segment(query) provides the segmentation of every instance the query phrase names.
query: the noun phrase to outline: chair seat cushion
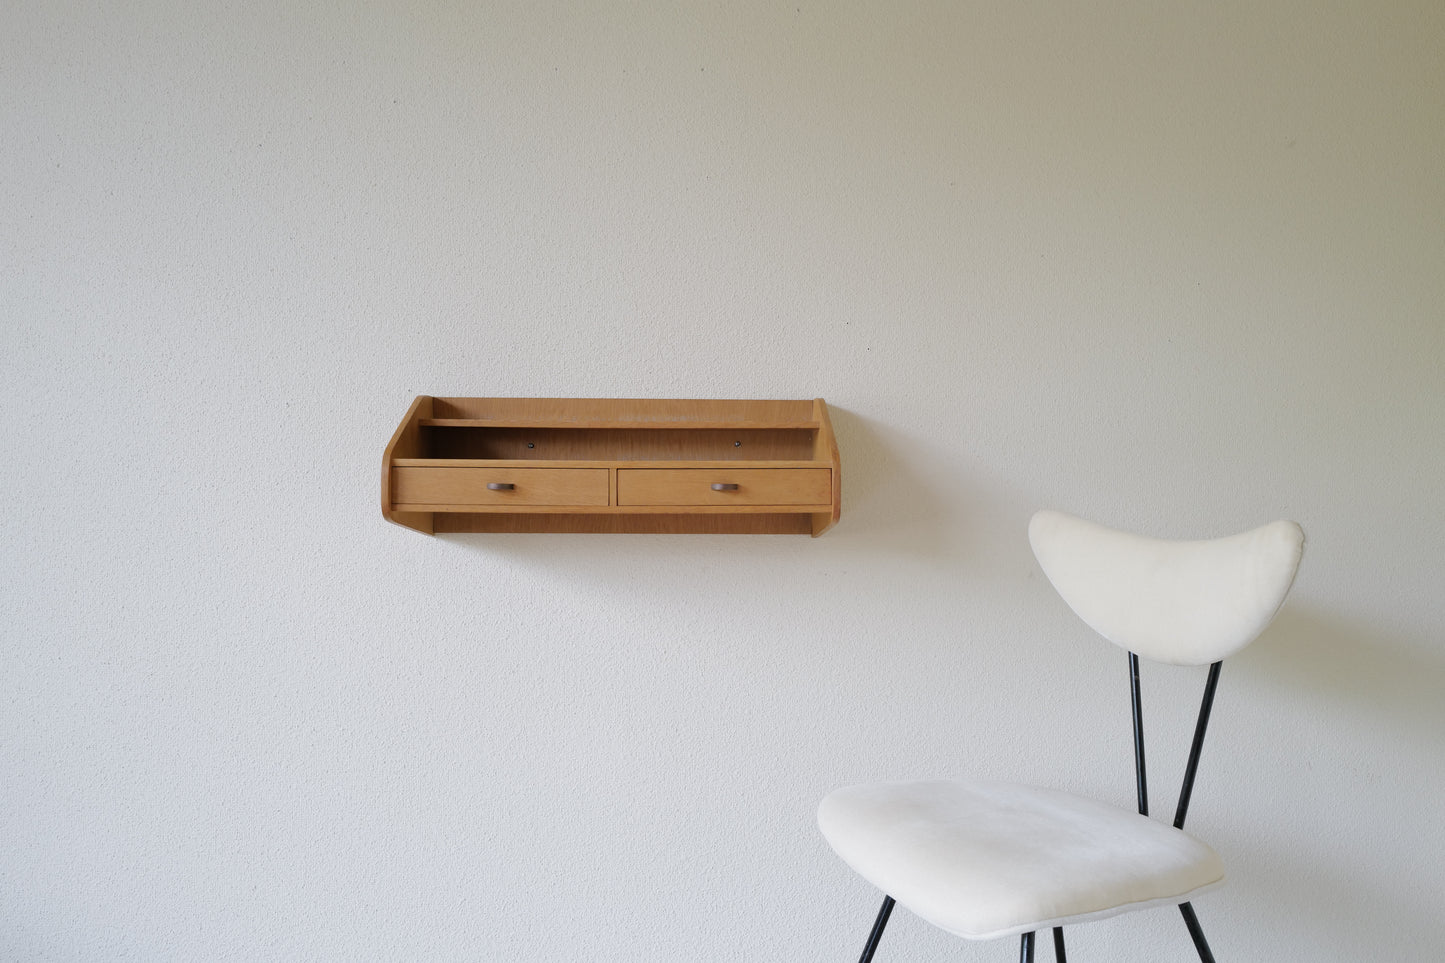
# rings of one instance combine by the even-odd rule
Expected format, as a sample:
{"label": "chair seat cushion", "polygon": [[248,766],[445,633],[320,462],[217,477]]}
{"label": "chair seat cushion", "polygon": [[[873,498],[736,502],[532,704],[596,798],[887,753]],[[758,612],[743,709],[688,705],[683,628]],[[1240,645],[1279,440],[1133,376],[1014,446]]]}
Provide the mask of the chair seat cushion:
{"label": "chair seat cushion", "polygon": [[1115,915],[1137,909],[1183,902],[1223,881],[1222,862],[1208,846],[1171,826],[1127,810],[1060,791],[984,781],[931,781],[842,787],[825,797],[817,815],[822,833],[839,856],[858,873],[923,919],[962,938],[988,939]]}

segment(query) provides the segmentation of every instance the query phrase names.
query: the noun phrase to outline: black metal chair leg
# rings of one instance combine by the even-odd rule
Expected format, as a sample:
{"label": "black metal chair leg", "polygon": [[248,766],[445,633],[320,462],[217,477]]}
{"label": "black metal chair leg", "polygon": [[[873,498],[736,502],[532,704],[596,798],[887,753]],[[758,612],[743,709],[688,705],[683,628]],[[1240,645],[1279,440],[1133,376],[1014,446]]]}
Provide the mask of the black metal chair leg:
{"label": "black metal chair leg", "polygon": [[1033,963],[1034,959],[1034,950],[1035,936],[1034,932],[1029,932],[1022,935],[1021,942],[1020,963]]}
{"label": "black metal chair leg", "polygon": [[891,896],[886,895],[869,936],[866,946],[860,958],[859,963],[870,963],[876,950],[884,929],[887,923],[895,902]]}
{"label": "black metal chair leg", "polygon": [[1191,904],[1186,902],[1179,906],[1189,932],[1202,963],[1216,963]]}
{"label": "black metal chair leg", "polygon": [[1056,963],[1066,963],[1064,939],[1062,927],[1053,927],[1054,950]]}

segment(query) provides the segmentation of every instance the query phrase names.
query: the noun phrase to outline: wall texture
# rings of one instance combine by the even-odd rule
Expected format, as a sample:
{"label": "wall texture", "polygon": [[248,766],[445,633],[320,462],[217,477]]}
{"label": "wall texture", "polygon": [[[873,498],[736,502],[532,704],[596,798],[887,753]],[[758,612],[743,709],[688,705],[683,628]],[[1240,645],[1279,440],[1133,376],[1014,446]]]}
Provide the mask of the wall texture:
{"label": "wall texture", "polygon": [[[813,828],[817,799],[844,781],[930,775],[1016,775],[1131,802],[1124,657],[1079,626],[1045,585],[1025,545],[1028,514],[1045,504],[1159,535],[1217,535],[1283,516],[1301,521],[1310,539],[1294,597],[1263,641],[1228,665],[1190,822],[1224,854],[1233,883],[1197,904],[1221,960],[1440,959],[1445,863],[1444,595],[1445,7],[1434,0],[1216,3],[341,3],[11,2],[0,35],[0,485],[0,949],[3,960],[841,960],[855,957],[879,896],[834,860]],[[825,537],[421,536],[382,522],[376,482],[383,444],[415,394],[828,398],[845,464],[843,522]],[[1172,799],[1200,674],[1161,667],[1145,674],[1157,798]],[[1093,924],[1073,937],[1079,960],[1186,959],[1178,916],[1159,912]],[[898,913],[884,953],[917,961],[1009,959],[1011,946],[959,944]]]}

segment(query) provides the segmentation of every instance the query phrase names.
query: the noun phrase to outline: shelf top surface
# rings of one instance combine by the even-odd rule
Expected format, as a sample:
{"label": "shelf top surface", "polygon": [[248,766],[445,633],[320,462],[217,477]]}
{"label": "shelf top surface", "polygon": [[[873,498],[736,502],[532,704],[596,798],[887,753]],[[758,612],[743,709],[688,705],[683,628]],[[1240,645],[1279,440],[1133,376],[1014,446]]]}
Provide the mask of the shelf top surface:
{"label": "shelf top surface", "polygon": [[830,469],[834,466],[829,462],[803,459],[767,459],[731,460],[691,458],[603,459],[564,458],[558,459],[511,459],[397,457],[391,460],[390,467],[455,468],[524,468],[547,469],[576,468],[748,470],[753,469]]}

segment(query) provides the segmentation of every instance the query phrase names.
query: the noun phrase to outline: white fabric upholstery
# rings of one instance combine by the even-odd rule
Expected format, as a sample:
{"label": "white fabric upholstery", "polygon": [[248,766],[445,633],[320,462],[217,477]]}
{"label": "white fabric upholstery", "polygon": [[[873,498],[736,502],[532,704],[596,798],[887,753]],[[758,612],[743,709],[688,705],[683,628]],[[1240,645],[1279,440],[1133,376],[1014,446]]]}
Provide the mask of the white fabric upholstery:
{"label": "white fabric upholstery", "polygon": [[829,844],[849,866],[915,914],[949,932],[968,939],[989,939],[1099,918],[1156,905],[1181,903],[1223,881],[1222,863],[1209,847],[1169,825],[1110,805],[1056,791],[993,782],[941,781],[849,786],[835,791],[822,800],[818,823]]}
{"label": "white fabric upholstery", "polygon": [[[950,933],[970,939],[989,939],[1091,920],[1148,907],[1186,902],[1223,881],[1222,862],[1208,846],[1171,826],[1124,809],[1058,791],[983,781],[936,781],[849,786],[824,798],[817,819],[827,841],[847,864],[903,906]],[[1208,541],[1170,542],[1134,536],[1052,511],[1042,511],[1030,521],[1030,539],[1044,572],[1074,611],[1101,635],[1142,656],[1166,663],[1196,665],[1217,662],[1252,641],[1272,619],[1291,586],[1302,553],[1303,534],[1298,525],[1283,520],[1240,535]]]}
{"label": "white fabric upholstery", "polygon": [[1037,560],[1059,593],[1081,619],[1105,638],[1143,657],[1170,664],[1200,665],[1222,660],[1254,640],[1271,621],[1291,587],[1302,554],[1304,535],[1296,523],[1282,520],[1239,535],[1204,541],[1164,541],[1117,531],[1055,511],[1039,511],[1030,522],[1029,535]]}

